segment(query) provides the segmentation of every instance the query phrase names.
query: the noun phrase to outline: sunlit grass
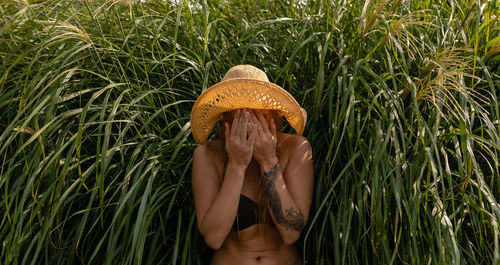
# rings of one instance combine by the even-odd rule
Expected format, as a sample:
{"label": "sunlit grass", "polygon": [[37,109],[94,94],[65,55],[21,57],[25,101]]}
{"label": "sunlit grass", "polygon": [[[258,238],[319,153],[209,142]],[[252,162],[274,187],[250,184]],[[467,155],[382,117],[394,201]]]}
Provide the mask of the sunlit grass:
{"label": "sunlit grass", "polygon": [[264,69],[272,81],[290,91],[309,114],[304,135],[313,143],[316,185],[310,219],[297,245],[306,264],[500,264],[500,197],[499,50],[498,2],[450,1],[229,1],[88,1],[22,1],[0,0],[0,193],[0,264],[208,264],[211,253],[196,228],[190,181],[191,158],[195,143],[190,132],[189,116],[192,105],[202,91],[218,81],[231,65],[248,63]]}

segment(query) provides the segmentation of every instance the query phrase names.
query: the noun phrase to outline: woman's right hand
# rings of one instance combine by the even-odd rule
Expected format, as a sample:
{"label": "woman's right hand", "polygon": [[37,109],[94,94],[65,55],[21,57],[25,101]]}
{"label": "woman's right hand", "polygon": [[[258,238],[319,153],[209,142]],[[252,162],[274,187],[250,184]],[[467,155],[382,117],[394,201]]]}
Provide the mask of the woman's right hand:
{"label": "woman's right hand", "polygon": [[247,111],[238,109],[232,123],[231,129],[226,121],[225,126],[225,147],[228,157],[229,162],[236,166],[246,168],[250,162],[253,154],[253,145],[255,141],[256,127],[253,123],[249,123],[250,117],[250,113]]}

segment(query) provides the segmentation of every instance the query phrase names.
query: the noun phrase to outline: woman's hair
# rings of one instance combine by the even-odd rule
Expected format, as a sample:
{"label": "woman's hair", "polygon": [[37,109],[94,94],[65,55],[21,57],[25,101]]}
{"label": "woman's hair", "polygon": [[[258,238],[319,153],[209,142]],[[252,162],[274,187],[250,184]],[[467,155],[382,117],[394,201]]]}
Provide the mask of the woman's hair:
{"label": "woman's hair", "polygon": [[[258,219],[258,223],[270,224],[272,222],[270,214],[268,210],[268,202],[266,197],[264,194],[264,189],[263,182],[259,181],[261,189],[259,190],[257,206],[258,204],[258,213],[257,215]],[[222,115],[222,120],[221,120],[219,137],[222,141],[223,154],[225,154],[223,174],[222,174],[221,178],[223,178],[228,161],[225,146],[225,128],[224,123],[226,122],[231,125],[233,118],[230,112],[224,112]],[[282,134],[281,136],[282,124],[282,117],[278,110],[271,110],[271,116],[276,126],[277,138],[276,154],[279,160],[280,154],[280,145]],[[264,235],[268,234],[264,232]],[[223,179],[219,180],[222,182]]]}

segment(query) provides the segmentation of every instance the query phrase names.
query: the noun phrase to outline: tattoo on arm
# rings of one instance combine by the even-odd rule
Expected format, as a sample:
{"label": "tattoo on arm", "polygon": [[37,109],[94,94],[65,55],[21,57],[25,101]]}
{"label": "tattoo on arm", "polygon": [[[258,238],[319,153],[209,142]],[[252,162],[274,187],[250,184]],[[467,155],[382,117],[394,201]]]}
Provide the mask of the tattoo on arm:
{"label": "tattoo on arm", "polygon": [[305,220],[304,215],[300,209],[295,209],[293,206],[285,210],[286,217],[283,212],[281,200],[275,186],[275,182],[279,172],[280,172],[280,167],[278,162],[267,172],[263,172],[262,177],[264,182],[266,195],[272,212],[277,222],[282,225],[286,228],[291,228],[296,231],[300,231],[305,225]]}

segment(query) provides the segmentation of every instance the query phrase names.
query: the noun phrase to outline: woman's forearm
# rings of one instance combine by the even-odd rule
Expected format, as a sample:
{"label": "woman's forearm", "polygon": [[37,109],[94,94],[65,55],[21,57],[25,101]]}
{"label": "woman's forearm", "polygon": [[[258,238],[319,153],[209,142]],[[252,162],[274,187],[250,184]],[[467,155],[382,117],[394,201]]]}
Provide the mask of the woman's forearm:
{"label": "woman's forearm", "polygon": [[227,237],[231,229],[236,216],[245,173],[245,167],[234,165],[230,162],[229,162],[224,175],[224,179],[216,198],[204,216],[199,228],[201,233],[203,234],[207,245],[214,249],[218,249]]}
{"label": "woman's forearm", "polygon": [[301,209],[299,208],[288,190],[280,169],[280,164],[276,161],[261,165],[262,169],[262,179],[264,183],[265,189],[270,211],[277,228],[286,244],[292,244],[299,238],[301,230],[304,228],[306,219]]}

